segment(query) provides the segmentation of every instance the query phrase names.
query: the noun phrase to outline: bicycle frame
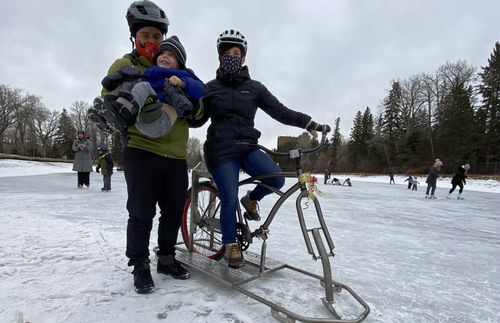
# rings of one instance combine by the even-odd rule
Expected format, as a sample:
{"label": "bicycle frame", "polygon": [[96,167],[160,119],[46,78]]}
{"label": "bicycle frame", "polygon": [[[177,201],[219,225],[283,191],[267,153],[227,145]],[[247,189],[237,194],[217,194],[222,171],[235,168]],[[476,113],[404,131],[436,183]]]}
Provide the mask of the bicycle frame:
{"label": "bicycle frame", "polygon": [[[362,322],[370,312],[368,305],[353,291],[348,286],[332,280],[332,273],[329,258],[334,256],[334,245],[325,221],[318,198],[313,199],[315,209],[319,223],[319,227],[308,229],[306,223],[301,204],[302,200],[309,197],[306,182],[299,181],[284,192],[266,184],[260,181],[269,178],[281,177],[298,179],[303,173],[300,159],[303,154],[318,151],[324,145],[326,134],[323,134],[322,141],[318,147],[304,151],[297,150],[286,154],[271,151],[261,146],[255,145],[259,148],[271,154],[281,156],[289,156],[296,159],[296,172],[270,173],[248,178],[239,182],[239,186],[248,185],[260,185],[266,187],[279,196],[262,225],[247,237],[248,242],[252,244],[252,238],[256,237],[263,240],[261,248],[260,261],[254,263],[246,262],[258,268],[258,275],[235,282],[231,281],[231,287],[271,307],[273,317],[282,322],[292,322],[296,319],[305,322]],[[302,317],[274,303],[268,301],[240,287],[253,279],[258,279],[264,274],[287,268],[320,280],[321,284],[325,290],[325,296],[322,300],[323,304],[336,319],[315,319]],[[307,250],[314,260],[321,260],[323,269],[323,276],[319,276],[286,264],[269,268],[266,265],[267,240],[270,226],[278,211],[285,202],[297,191],[300,191],[295,203],[299,222]],[[203,170],[193,170],[192,177],[190,235],[188,250],[193,252],[194,235],[200,222],[200,215],[197,207],[198,203],[198,191],[201,178],[207,178],[215,186],[211,174]],[[337,305],[332,294],[343,289],[347,290],[366,310],[355,320],[342,320],[336,309]],[[242,223],[248,228],[248,222],[242,215],[241,209],[238,204],[237,211],[237,222]],[[211,219],[210,226],[220,230],[220,223],[212,223],[217,219]],[[316,245],[317,254],[311,242],[310,233]],[[324,248],[323,237],[326,241],[328,249]],[[213,206],[209,206],[209,212],[214,212]]]}

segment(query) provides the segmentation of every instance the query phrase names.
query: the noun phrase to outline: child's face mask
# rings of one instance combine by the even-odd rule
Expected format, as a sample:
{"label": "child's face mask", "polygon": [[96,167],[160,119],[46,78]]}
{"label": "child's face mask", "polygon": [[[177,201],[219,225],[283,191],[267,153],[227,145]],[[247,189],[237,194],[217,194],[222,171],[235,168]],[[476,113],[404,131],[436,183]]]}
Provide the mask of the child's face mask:
{"label": "child's face mask", "polygon": [[220,65],[224,73],[229,74],[234,74],[238,72],[241,68],[242,62],[242,58],[240,57],[228,55],[221,55]]}
{"label": "child's face mask", "polygon": [[158,51],[159,46],[158,43],[154,42],[150,42],[146,43],[142,42],[138,39],[136,39],[135,46],[139,54],[146,57],[151,63],[154,56],[155,56]]}

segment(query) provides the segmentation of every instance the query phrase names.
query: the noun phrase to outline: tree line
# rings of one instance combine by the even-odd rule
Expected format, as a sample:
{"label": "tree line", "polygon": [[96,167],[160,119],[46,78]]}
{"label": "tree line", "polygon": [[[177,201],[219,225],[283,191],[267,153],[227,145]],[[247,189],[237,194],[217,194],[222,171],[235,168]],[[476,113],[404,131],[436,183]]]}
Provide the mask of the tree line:
{"label": "tree line", "polygon": [[[332,172],[348,172],[379,173],[386,169],[404,166],[409,171],[415,173],[425,173],[437,157],[445,162],[445,172],[453,173],[457,166],[465,164],[500,162],[500,43],[497,42],[486,66],[478,70],[466,61],[448,62],[438,68],[434,73],[413,75],[405,79],[398,79],[390,81],[390,88],[374,113],[368,106],[364,111],[359,110],[355,115],[349,138],[340,135],[340,119],[336,119],[331,137],[326,148],[316,158],[316,164],[311,165],[309,171],[321,172],[327,169]],[[286,151],[297,147],[308,148],[316,142],[306,143],[300,139],[297,144],[290,143],[278,148],[278,151]],[[287,171],[293,167],[283,160],[277,160]]]}
{"label": "tree line", "polygon": [[[422,73],[403,79],[391,80],[389,89],[373,113],[370,107],[357,111],[348,139],[340,134],[340,118],[336,119],[326,146],[320,153],[303,157],[304,170],[322,173],[326,168],[333,172],[380,172],[389,167],[403,166],[416,172],[423,167],[429,167],[437,157],[451,167],[464,164],[499,162],[500,152],[500,43],[496,42],[486,67],[481,67],[479,71],[466,61],[448,62],[441,66],[433,73]],[[71,147],[77,131],[83,129],[94,144],[93,159],[97,158],[97,147],[104,145],[110,150],[113,158],[119,165],[123,152],[121,135],[117,132],[111,136],[99,130],[85,113],[91,104],[78,100],[61,112],[48,110],[42,102],[42,98],[24,90],[0,84],[0,152],[30,156],[73,159],[74,154]],[[188,167],[194,167],[202,158],[202,144],[196,137],[188,140]],[[305,133],[295,142],[278,147],[277,151],[287,151],[298,148],[306,149],[318,144],[317,140]],[[291,160],[276,158],[284,172],[296,169]]]}

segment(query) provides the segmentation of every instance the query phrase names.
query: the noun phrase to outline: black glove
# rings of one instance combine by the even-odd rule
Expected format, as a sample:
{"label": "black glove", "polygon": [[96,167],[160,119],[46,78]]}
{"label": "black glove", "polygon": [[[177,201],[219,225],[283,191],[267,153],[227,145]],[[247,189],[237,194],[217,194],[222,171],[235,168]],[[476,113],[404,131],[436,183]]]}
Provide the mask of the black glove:
{"label": "black glove", "polygon": [[127,82],[135,81],[140,78],[141,78],[142,74],[137,67],[129,66],[127,65],[118,70],[118,71],[108,75],[103,79],[101,83],[105,90],[112,91],[119,87],[122,83]]}

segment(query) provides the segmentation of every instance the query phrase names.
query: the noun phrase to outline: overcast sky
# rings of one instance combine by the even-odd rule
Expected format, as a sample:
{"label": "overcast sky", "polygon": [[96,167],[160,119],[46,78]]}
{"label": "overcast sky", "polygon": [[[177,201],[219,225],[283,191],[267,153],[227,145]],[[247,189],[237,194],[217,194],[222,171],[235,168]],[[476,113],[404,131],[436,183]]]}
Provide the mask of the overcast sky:
{"label": "overcast sky", "polygon": [[[383,1],[371,0],[327,0],[317,1],[251,0],[245,1],[199,0],[165,1],[154,1],[167,12],[170,23],[168,36],[177,35],[187,50],[188,56],[187,63],[205,83],[214,78],[218,63],[215,43],[219,34],[226,29],[239,29],[247,38],[249,45],[246,61],[252,78],[260,81],[289,108],[307,113],[316,121],[332,125],[337,117],[341,118],[341,132],[348,137],[355,113],[370,108],[374,114],[394,79],[403,79],[422,72],[432,73],[448,61],[465,60],[478,68],[486,65],[495,43],[500,40],[500,0],[446,0]],[[48,109],[61,111],[76,101],[91,102],[101,91],[100,83],[113,61],[131,51],[131,46],[125,12],[132,1],[105,0],[66,1],[60,0],[0,0],[0,83],[21,88],[42,97],[42,101]],[[256,116],[256,126],[262,133],[261,143],[274,148],[279,135],[299,135],[303,130],[282,125],[261,111]],[[190,133],[204,142],[206,127]]]}

